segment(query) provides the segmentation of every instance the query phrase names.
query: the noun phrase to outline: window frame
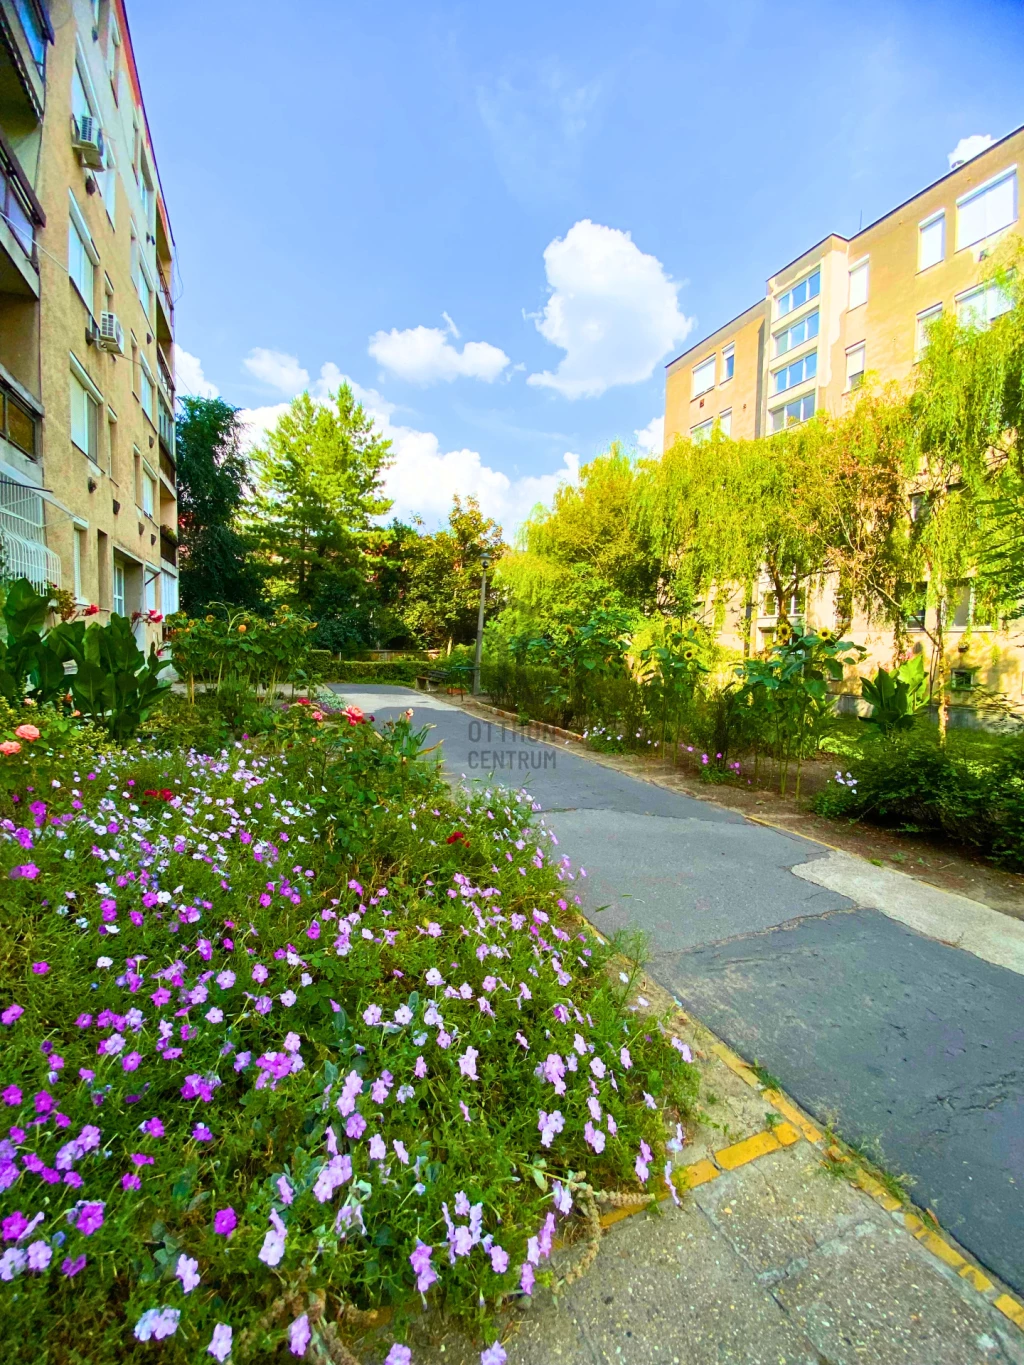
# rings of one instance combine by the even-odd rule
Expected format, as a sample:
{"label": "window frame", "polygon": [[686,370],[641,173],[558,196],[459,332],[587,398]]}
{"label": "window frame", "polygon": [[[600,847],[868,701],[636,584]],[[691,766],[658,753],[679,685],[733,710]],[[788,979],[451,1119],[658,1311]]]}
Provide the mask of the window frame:
{"label": "window frame", "polygon": [[[153,413],[157,389],[154,377],[144,354],[140,347],[139,354],[139,382],[137,398],[143,411],[149,419],[151,423],[155,424]],[[149,402],[147,407],[145,396],[147,384],[148,386]]]}
{"label": "window frame", "polygon": [[721,435],[728,439],[731,439],[731,424],[733,412],[731,407],[719,413],[717,419]]}
{"label": "window frame", "polygon": [[74,447],[84,455],[98,471],[102,472],[99,458],[99,414],[104,405],[103,395],[73,353],[70,356],[70,379],[82,390],[89,405],[87,412],[88,435],[92,449],[84,449],[74,438],[74,403],[72,398],[72,420],[69,424],[69,436]]}
{"label": "window frame", "polygon": [[[91,318],[94,314],[94,307],[96,283],[96,271],[100,263],[100,257],[85,219],[73,193],[69,189],[69,223],[68,276],[89,312]],[[89,262],[91,270],[90,279],[89,299],[73,269],[72,248],[72,236],[77,238],[83,254]]]}
{"label": "window frame", "polygon": [[[972,326],[985,331],[997,319],[1011,310],[1012,303],[996,281],[991,279],[982,281],[954,296],[954,303],[958,325]],[[986,314],[984,320],[971,322],[961,317],[961,308],[969,299],[977,295],[983,295],[986,301]],[[987,300],[993,295],[1000,295],[1007,305],[995,313],[989,313]]]}
{"label": "window frame", "polygon": [[[818,354],[816,346],[813,351],[808,351],[789,363],[771,371],[771,375],[773,383],[772,396],[776,396],[817,378],[817,362]],[[801,371],[799,378],[793,379],[788,378],[791,372],[798,369]],[[787,375],[787,382],[781,387],[778,382],[783,375]],[[808,372],[808,362],[812,363],[812,369]]]}
{"label": "window frame", "polygon": [[[918,224],[918,238],[917,273],[932,269],[935,265],[943,263],[946,258],[947,235],[946,226],[946,212],[944,208],[930,215]],[[927,264],[923,263],[923,248],[924,234],[927,230],[936,226],[940,227],[941,241],[941,250],[937,258]]]}
{"label": "window frame", "polygon": [[[846,385],[845,392],[851,392],[861,387],[863,383],[864,375],[866,371],[866,340],[862,340],[846,348],[845,352],[846,362]],[[861,369],[851,372],[850,365],[851,358],[855,357],[859,352],[861,357]]]}
{"label": "window frame", "polygon": [[[820,334],[820,308],[815,308],[790,324],[773,332],[772,337],[775,349],[774,359],[778,359],[817,339]],[[813,318],[817,321],[813,333],[807,332],[801,340],[788,342],[785,350],[778,350],[779,341],[801,327],[807,327]]]}
{"label": "window frame", "polygon": [[[821,289],[821,266],[819,262],[804,276],[795,282],[782,294],[776,298],[776,318],[787,316],[810,303],[812,299],[820,297]],[[800,303],[795,305],[791,302],[793,293],[804,283],[808,284],[817,276],[817,288],[812,292],[808,288],[808,296]],[[781,306],[786,300],[790,300],[786,307]]]}
{"label": "window frame", "polygon": [[722,376],[720,382],[723,384],[729,382],[734,378],[735,370],[735,343],[731,343],[723,347],[722,352]]}
{"label": "window frame", "polygon": [[928,342],[922,330],[927,324],[936,320],[944,314],[944,304],[940,301],[917,313],[915,319],[915,363],[919,362],[927,346]]}
{"label": "window frame", "polygon": [[[866,256],[861,258],[848,268],[848,287],[847,312],[863,306],[868,302],[870,286],[870,257]],[[863,275],[864,283],[863,298],[856,303],[852,301],[854,277]]]}
{"label": "window frame", "polygon": [[[1014,164],[1000,172],[989,180],[957,198],[956,203],[957,220],[956,229],[956,251],[967,250],[975,246],[1007,228],[1019,220],[1019,187],[1017,179],[1017,166]],[[998,227],[986,231],[980,236],[967,241],[961,241],[961,210],[975,201],[989,194],[1005,181],[1013,179],[1013,216],[1005,223]]]}
{"label": "window frame", "polygon": [[[692,384],[691,401],[709,392],[716,386],[717,366],[717,352],[713,352],[710,356],[706,356],[702,361],[692,367]],[[698,388],[698,374],[706,370],[710,375],[710,382],[706,384],[702,388]]]}
{"label": "window frame", "polygon": [[[775,407],[769,409],[769,422],[770,430],[769,434],[773,435],[812,419],[817,411],[817,399],[816,388],[807,393]],[[786,420],[787,409],[795,407],[801,408],[801,414],[790,421]],[[805,415],[803,409],[809,401],[813,404],[810,413]],[[782,422],[779,426],[774,426],[774,420],[778,415],[782,415]]]}
{"label": "window frame", "polygon": [[690,428],[690,439],[694,444],[701,443],[710,439],[713,432],[715,418],[710,418],[705,421],[695,425]]}

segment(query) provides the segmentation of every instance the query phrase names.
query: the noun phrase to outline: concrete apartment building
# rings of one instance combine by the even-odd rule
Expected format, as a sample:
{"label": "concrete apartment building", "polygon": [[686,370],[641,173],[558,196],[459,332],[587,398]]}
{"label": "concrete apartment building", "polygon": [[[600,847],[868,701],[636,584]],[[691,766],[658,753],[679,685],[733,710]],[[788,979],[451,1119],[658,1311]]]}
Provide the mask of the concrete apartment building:
{"label": "concrete apartment building", "polygon": [[[1024,130],[1020,128],[955,169],[848,240],[833,233],[768,279],[764,298],[672,361],[667,367],[665,447],[681,437],[699,440],[710,435],[717,421],[723,434],[738,439],[768,435],[808,419],[819,409],[841,413],[868,372],[883,382],[909,380],[926,339],[928,324],[944,311],[983,326],[1008,307],[1008,301],[994,283],[985,283],[994,251],[1009,233],[1019,233],[1019,168],[1024,156]],[[999,633],[973,622],[970,587],[966,583],[949,636],[954,679],[966,692],[975,684],[1001,691],[1018,703],[1024,698],[1024,632]],[[729,603],[722,643],[757,651],[770,643],[779,612],[768,584],[763,583],[749,624],[739,602]],[[870,650],[866,666],[892,658],[892,634],[862,618],[855,619],[850,636]],[[790,614],[804,616],[812,624],[833,626],[832,597],[827,584],[789,604]],[[921,619],[909,623],[927,651]]]}
{"label": "concrete apartment building", "polygon": [[139,643],[160,642],[161,628],[149,618],[178,608],[173,373],[172,241],[122,0],[0,0],[0,543],[3,573],[69,590],[78,606],[98,605],[102,621],[113,611],[135,618]]}

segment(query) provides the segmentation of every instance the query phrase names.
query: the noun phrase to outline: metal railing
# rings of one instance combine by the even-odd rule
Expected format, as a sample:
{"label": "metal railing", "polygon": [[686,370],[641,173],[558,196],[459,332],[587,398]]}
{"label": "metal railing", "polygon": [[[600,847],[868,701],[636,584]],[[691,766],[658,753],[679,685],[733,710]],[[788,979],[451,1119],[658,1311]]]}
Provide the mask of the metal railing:
{"label": "metal railing", "polygon": [[45,523],[42,497],[31,489],[8,479],[0,478],[0,573],[7,579],[26,578],[41,592],[49,585],[61,587],[61,562],[59,556],[45,545]]}

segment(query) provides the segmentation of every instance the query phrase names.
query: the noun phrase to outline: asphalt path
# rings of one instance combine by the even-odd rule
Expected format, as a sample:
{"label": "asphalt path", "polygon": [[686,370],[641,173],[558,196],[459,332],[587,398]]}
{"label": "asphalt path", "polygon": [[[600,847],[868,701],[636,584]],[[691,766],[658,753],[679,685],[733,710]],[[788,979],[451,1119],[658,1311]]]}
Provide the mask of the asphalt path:
{"label": "asphalt path", "polygon": [[[650,971],[683,1005],[744,1056],[766,1068],[806,1109],[893,1173],[909,1177],[912,1200],[932,1210],[950,1233],[1015,1289],[1024,1292],[1024,975],[916,931],[834,890],[813,884],[813,864],[829,855],[822,845],[759,825],[720,807],[630,777],[507,725],[480,720],[439,700],[396,686],[338,685],[334,689],[384,720],[412,705],[418,723],[429,723],[450,779],[499,783],[529,791],[575,867],[587,870],[574,884],[593,923],[607,933],[622,927],[641,929],[648,939]],[[924,899],[931,889],[911,883]]]}

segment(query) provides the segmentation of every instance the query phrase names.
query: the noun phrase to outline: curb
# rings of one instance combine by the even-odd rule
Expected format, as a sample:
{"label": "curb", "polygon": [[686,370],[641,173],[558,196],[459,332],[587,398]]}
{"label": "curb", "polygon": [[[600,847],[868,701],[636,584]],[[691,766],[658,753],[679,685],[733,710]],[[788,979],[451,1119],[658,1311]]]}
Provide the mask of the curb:
{"label": "curb", "polygon": [[[1024,1330],[1024,1305],[1010,1293],[1001,1290],[978,1265],[972,1263],[942,1231],[932,1214],[901,1202],[853,1156],[841,1149],[834,1141],[825,1146],[825,1136],[788,1096],[773,1088],[764,1087],[750,1065],[721,1041],[711,1044],[710,1051],[751,1088],[757,1090],[783,1117],[784,1121],[719,1150],[689,1166],[677,1168],[672,1175],[673,1184],[680,1193],[697,1188],[737,1168],[791,1146],[803,1139],[820,1150],[823,1156],[842,1167],[844,1175],[905,1226],[925,1249],[956,1273],[982,1297],[1018,1327]],[[615,1209],[600,1217],[603,1230],[648,1208],[650,1204]]]}

